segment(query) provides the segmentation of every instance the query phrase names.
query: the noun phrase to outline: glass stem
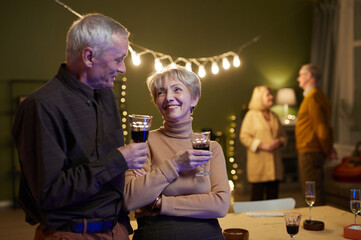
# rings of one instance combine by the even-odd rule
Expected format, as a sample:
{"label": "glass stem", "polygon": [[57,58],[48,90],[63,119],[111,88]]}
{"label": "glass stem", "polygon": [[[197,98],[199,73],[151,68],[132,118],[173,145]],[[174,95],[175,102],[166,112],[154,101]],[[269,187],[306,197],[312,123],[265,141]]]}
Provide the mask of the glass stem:
{"label": "glass stem", "polygon": [[309,219],[311,222],[311,210],[312,206],[310,204],[309,209]]}
{"label": "glass stem", "polygon": [[355,212],[355,224],[356,226],[356,221],[357,215]]}

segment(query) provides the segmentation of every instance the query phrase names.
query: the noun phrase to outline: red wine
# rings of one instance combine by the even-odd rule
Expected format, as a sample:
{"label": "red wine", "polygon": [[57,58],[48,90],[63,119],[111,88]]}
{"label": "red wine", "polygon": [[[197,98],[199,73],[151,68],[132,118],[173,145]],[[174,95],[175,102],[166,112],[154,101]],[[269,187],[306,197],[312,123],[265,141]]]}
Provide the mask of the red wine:
{"label": "red wine", "polygon": [[131,131],[131,135],[132,139],[135,143],[143,142],[147,141],[149,133],[149,131]]}
{"label": "red wine", "polygon": [[299,229],[299,225],[286,225],[288,234],[292,235],[296,235],[298,233]]}
{"label": "red wine", "polygon": [[208,150],[209,152],[209,144],[207,143],[196,143],[198,144],[193,144],[193,149],[202,150]]}

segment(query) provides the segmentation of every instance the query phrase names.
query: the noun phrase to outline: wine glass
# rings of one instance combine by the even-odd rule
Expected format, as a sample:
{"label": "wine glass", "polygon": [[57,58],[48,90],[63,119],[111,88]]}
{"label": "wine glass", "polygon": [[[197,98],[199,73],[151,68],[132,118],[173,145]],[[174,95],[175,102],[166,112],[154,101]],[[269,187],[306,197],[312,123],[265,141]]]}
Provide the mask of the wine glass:
{"label": "wine glass", "polygon": [[315,183],[314,181],[306,181],[305,199],[306,202],[309,206],[309,221],[311,221],[311,209],[314,204],[316,200]]}
{"label": "wine glass", "polygon": [[357,215],[361,210],[361,196],[360,189],[351,189],[350,206],[351,211],[354,213],[355,217],[355,224],[356,226],[356,221]]}
{"label": "wine glass", "polygon": [[[193,149],[204,150],[208,150],[209,152],[210,144],[210,131],[205,131],[207,132],[194,132],[190,134],[191,141]],[[211,172],[207,172],[205,163],[204,165],[203,163],[201,166],[201,171],[196,173],[195,175],[198,176],[207,176],[212,174]]]}
{"label": "wine glass", "polygon": [[301,218],[302,215],[300,213],[294,212],[288,212],[284,214],[284,217],[286,224],[287,233],[291,236],[291,240],[295,238],[295,236],[298,232]]}
{"label": "wine glass", "polygon": [[133,141],[133,142],[137,143],[142,142],[146,142],[148,138],[149,132],[151,125],[152,120],[152,116],[145,115],[131,114],[129,117],[131,132],[131,137]]}

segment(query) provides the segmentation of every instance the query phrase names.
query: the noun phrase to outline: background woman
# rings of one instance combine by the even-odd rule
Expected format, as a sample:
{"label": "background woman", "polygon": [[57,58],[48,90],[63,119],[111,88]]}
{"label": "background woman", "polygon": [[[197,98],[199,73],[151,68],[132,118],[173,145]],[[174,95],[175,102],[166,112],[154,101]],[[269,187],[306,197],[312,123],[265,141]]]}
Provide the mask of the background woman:
{"label": "background woman", "polygon": [[[138,228],[134,234],[133,239],[185,239],[190,240],[195,239],[224,239],[217,218],[224,217],[228,212],[230,200],[230,192],[227,175],[224,155],[221,147],[216,141],[211,141],[210,151],[200,150],[193,150],[189,136],[192,131],[192,121],[191,112],[197,104],[200,97],[201,85],[199,78],[193,73],[182,67],[176,67],[150,76],[147,80],[148,87],[155,103],[164,120],[163,126],[156,130],[150,131],[148,141],[149,155],[143,172],[130,170],[126,173],[125,201],[126,207],[130,210],[139,209],[134,213],[138,223]],[[214,173],[209,176],[194,176],[200,169],[199,164],[207,163],[207,170]]]}
{"label": "background woman", "polygon": [[266,86],[257,86],[254,89],[249,105],[249,109],[242,123],[240,134],[240,141],[247,147],[247,177],[252,186],[251,200],[264,200],[264,192],[266,192],[266,199],[274,199],[278,198],[278,189],[279,181],[283,179],[283,166],[281,156],[280,148],[286,144],[287,138],[284,130],[277,115],[270,110],[274,102],[270,88]]}

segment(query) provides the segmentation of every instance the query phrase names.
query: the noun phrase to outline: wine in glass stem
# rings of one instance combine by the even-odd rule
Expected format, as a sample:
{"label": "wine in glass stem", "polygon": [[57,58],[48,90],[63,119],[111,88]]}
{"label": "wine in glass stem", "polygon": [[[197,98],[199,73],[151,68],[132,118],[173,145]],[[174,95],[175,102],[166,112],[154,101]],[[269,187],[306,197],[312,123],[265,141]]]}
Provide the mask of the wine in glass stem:
{"label": "wine in glass stem", "polygon": [[[209,152],[210,146],[210,132],[208,131],[206,132],[199,132],[191,133],[190,136],[193,149],[204,150],[208,150]],[[204,165],[203,163],[201,166],[201,171],[196,173],[195,175],[198,176],[207,176],[213,173],[210,172],[207,172],[205,163]]]}
{"label": "wine in glass stem", "polygon": [[289,212],[285,213],[284,217],[286,224],[287,233],[291,236],[291,239],[294,239],[296,234],[297,234],[299,230],[299,226],[301,219],[301,214],[300,214],[296,212]]}
{"label": "wine in glass stem", "polygon": [[306,202],[309,206],[313,206],[315,202],[315,196],[310,194],[306,194],[305,196],[305,200]]}
{"label": "wine in glass stem", "polygon": [[314,204],[316,200],[315,183],[314,181],[306,181],[305,199],[306,202],[309,206],[309,219],[311,222],[311,213],[312,207]]}
{"label": "wine in glass stem", "polygon": [[351,189],[350,207],[351,211],[354,213],[355,217],[355,224],[356,226],[356,222],[357,214],[360,213],[361,209],[361,196],[360,189]]}
{"label": "wine in glass stem", "polygon": [[147,141],[152,120],[152,116],[145,115],[131,114],[130,116],[129,114],[129,119],[131,131],[131,137],[134,143],[146,142]]}

